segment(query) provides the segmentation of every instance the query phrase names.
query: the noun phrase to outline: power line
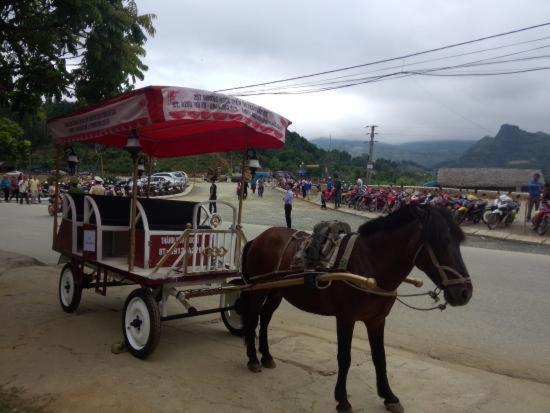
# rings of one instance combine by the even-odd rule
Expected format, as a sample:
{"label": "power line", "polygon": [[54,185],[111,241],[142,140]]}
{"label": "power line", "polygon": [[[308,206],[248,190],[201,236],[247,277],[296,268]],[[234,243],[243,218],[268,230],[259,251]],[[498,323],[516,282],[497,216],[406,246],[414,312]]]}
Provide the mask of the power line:
{"label": "power line", "polygon": [[[542,48],[548,48],[550,45],[546,45],[541,47],[519,52],[473,61],[450,66],[420,69],[416,71],[405,71],[395,72],[384,75],[384,77],[396,76],[402,74],[409,75],[418,72],[440,71],[452,69],[458,69],[479,66],[484,66],[526,61],[550,58],[550,55],[541,55],[529,57],[496,61],[490,62],[492,60]],[[314,87],[334,85],[353,85],[364,80],[371,80],[376,81],[385,79],[379,76],[372,76],[368,77],[359,77],[351,79],[336,81],[318,81],[314,83],[307,83],[295,85],[289,85],[278,88],[273,88],[254,90],[235,95],[240,96],[249,96],[263,94],[292,94],[292,92],[284,92],[285,90],[302,89],[306,87]],[[312,93],[322,90],[320,89],[300,90],[304,93]]]}
{"label": "power line", "polygon": [[297,80],[307,78],[333,73],[359,68],[392,61],[400,60],[412,57],[435,52],[469,44],[475,43],[491,39],[518,33],[543,27],[550,25],[550,22],[540,24],[526,27],[497,34],[457,43],[413,53],[397,57],[389,58],[357,65],[341,68],[320,72],[273,81],[237,87],[218,90],[215,92],[223,92],[243,89],[260,86],[264,86],[293,80]]}
{"label": "power line", "polygon": [[[294,89],[300,87],[315,86],[319,86],[327,84],[342,83],[357,79],[348,79],[351,77],[393,69],[400,68],[437,61],[446,60],[459,57],[491,51],[544,40],[550,39],[550,36],[540,38],[489,48],[477,50],[469,52],[452,55],[420,61],[386,67],[359,73],[355,73],[311,81],[286,85],[269,87],[260,89],[258,90],[262,92],[275,91],[279,91],[287,89]],[[550,45],[546,45],[494,57],[489,59],[495,59],[501,57],[505,57],[550,47]],[[258,91],[253,90],[244,93],[257,93]],[[348,80],[336,82],[340,79],[344,79],[347,78]],[[239,94],[239,96],[245,96],[243,95]]]}

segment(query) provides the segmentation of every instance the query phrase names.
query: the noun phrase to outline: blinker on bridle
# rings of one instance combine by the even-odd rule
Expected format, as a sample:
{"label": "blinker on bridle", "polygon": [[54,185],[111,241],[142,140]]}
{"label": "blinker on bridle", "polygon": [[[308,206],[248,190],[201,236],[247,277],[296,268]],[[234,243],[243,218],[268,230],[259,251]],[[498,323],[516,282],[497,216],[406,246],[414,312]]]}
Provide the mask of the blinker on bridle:
{"label": "blinker on bridle", "polygon": [[[418,248],[412,260],[413,266],[415,266],[417,258],[422,249],[425,248],[432,263],[437,270],[440,276],[441,280],[441,288],[445,289],[446,288],[453,285],[471,283],[471,279],[469,276],[465,276],[451,267],[443,265],[441,265],[434,252],[431,246],[428,242],[424,241]],[[421,217],[414,213],[413,214],[418,219],[420,226],[421,231],[424,227]],[[457,278],[449,278],[448,273],[454,274]]]}

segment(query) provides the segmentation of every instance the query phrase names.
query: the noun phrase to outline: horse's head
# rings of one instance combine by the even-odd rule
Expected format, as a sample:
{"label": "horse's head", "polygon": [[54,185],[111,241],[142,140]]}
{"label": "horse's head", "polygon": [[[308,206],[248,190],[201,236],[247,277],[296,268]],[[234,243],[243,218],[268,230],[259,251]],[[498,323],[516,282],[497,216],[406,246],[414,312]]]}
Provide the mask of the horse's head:
{"label": "horse's head", "polygon": [[463,232],[446,209],[436,208],[425,208],[410,206],[411,210],[420,220],[422,228],[422,240],[414,258],[415,265],[429,276],[436,285],[443,290],[445,298],[450,305],[459,306],[467,304],[471,298],[473,289],[470,277],[461,255],[460,246],[465,237]]}

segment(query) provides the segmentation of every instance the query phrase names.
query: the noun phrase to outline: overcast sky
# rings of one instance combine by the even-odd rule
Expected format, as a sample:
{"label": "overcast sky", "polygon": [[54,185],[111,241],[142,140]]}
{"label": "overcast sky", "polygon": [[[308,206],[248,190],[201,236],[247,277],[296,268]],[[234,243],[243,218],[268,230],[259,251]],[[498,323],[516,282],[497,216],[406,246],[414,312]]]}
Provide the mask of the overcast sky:
{"label": "overcast sky", "polygon": [[[136,0],[140,13],[156,13],[156,36],[147,42],[145,63],[150,67],[139,87],[149,85],[172,85],[216,90],[297,76],[390,58],[550,21],[550,0],[434,0],[368,1],[278,0],[274,1]],[[526,130],[550,132],[550,70],[522,74],[482,77],[441,77],[413,76],[332,91],[301,95],[255,96],[246,98],[286,117],[294,123],[290,128],[308,139],[323,137],[362,139],[366,124],[379,124],[380,141],[395,143],[414,140],[447,139],[477,139],[487,135],[494,136],[502,123],[515,124]],[[398,65],[550,36],[550,26],[483,42],[470,46],[398,61]],[[495,56],[550,44],[549,39],[450,61],[427,63],[423,67],[431,67]],[[498,68],[488,66],[468,71],[485,71],[550,66],[550,57],[533,61],[517,62]],[[522,57],[550,55],[550,47],[518,55]],[[372,70],[393,65],[388,63],[368,69]]]}

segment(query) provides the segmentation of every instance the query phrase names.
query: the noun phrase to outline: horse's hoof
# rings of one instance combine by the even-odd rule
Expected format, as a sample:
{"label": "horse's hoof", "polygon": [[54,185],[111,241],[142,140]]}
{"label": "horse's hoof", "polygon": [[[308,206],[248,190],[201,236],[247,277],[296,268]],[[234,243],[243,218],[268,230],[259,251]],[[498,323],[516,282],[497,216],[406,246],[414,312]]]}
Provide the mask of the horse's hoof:
{"label": "horse's hoof", "polygon": [[265,359],[267,360],[262,359],[261,363],[263,367],[270,369],[272,369],[276,368],[276,364],[274,360],[271,358],[269,359]]}
{"label": "horse's hoof", "polygon": [[120,354],[127,351],[125,344],[123,342],[119,342],[111,345],[111,352],[114,354]]}
{"label": "horse's hoof", "polygon": [[405,410],[401,404],[402,403],[396,402],[398,403],[389,403],[385,404],[386,410],[387,410],[393,413],[404,413]]}
{"label": "horse's hoof", "polygon": [[248,368],[251,372],[258,373],[262,371],[262,368],[259,362],[248,362],[247,365]]}
{"label": "horse's hoof", "polygon": [[347,401],[339,402],[336,408],[337,411],[342,412],[347,412],[351,411],[352,408],[350,403],[346,400]]}

